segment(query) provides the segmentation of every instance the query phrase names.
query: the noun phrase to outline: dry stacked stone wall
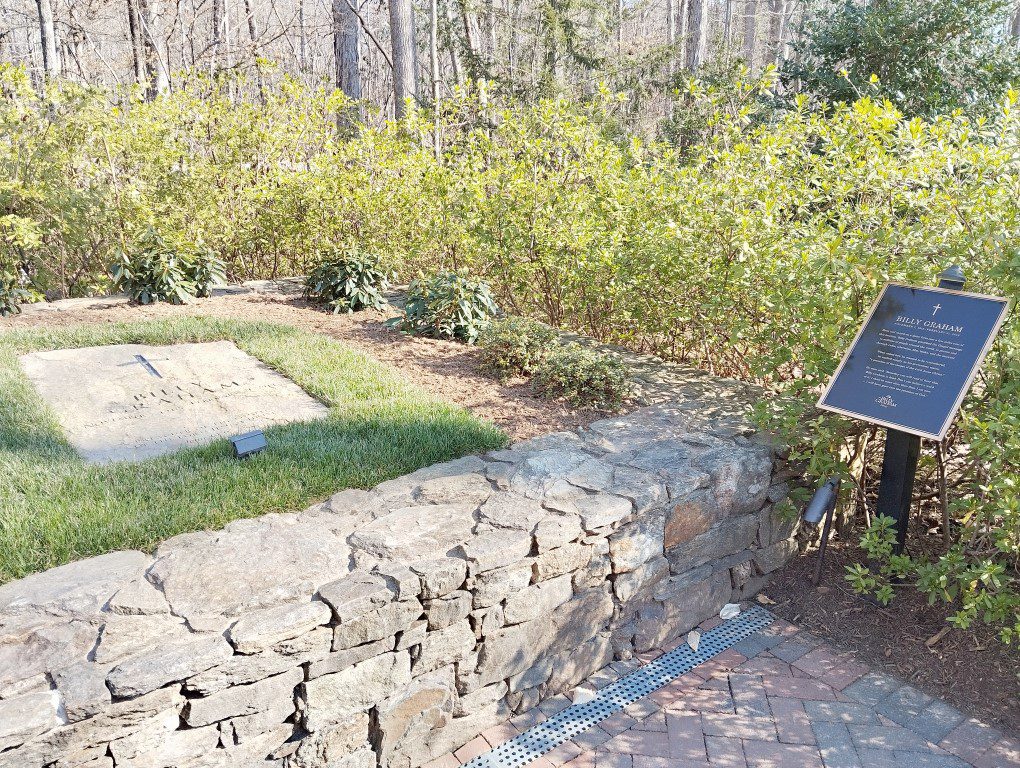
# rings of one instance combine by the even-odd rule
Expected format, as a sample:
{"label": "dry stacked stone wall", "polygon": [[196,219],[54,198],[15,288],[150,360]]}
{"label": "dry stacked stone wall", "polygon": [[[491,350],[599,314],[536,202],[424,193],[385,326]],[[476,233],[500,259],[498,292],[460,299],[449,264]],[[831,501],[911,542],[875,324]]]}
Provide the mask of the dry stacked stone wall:
{"label": "dry stacked stone wall", "polygon": [[347,490],[306,511],[234,522],[221,531],[186,534],[163,543],[155,553],[119,552],[68,565],[0,587],[0,768],[47,766],[100,768],[245,767],[415,768],[460,746],[484,730],[582,681],[604,665],[669,641],[731,602],[750,596],[793,551],[793,524],[776,511],[793,474],[773,447],[740,416],[739,393],[723,382],[699,375],[670,389],[676,400],[598,422],[579,432],[554,434],[499,451],[434,466],[367,490]]}

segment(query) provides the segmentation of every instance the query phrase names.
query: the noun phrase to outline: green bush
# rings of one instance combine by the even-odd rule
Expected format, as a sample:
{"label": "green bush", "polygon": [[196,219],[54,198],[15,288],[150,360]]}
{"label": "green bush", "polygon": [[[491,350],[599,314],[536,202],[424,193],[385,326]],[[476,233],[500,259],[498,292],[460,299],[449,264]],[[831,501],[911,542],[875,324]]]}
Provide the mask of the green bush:
{"label": "green bush", "polygon": [[540,362],[535,372],[533,384],[538,393],[548,396],[562,398],[575,407],[588,407],[604,410],[616,410],[625,402],[632,390],[626,367],[620,359],[610,353],[593,350],[575,343],[571,343],[555,349]]}
{"label": "green bush", "polygon": [[191,266],[190,277],[195,286],[195,295],[199,298],[210,298],[213,286],[222,285],[226,283],[225,266],[212,250],[205,246],[200,244],[191,256]]}
{"label": "green bush", "polygon": [[[384,267],[413,275],[465,270],[487,282],[504,311],[763,386],[776,398],[762,399],[760,422],[794,444],[793,454],[818,478],[842,472],[847,503],[860,507],[872,498],[882,444],[874,427],[815,411],[818,390],[828,379],[882,285],[889,280],[929,285],[949,263],[961,263],[975,292],[1020,296],[1020,186],[1018,92],[1005,90],[963,113],[940,107],[930,120],[906,116],[882,99],[851,96],[845,105],[817,104],[805,94],[763,110],[770,83],[744,83],[732,92],[709,82],[687,88],[680,107],[701,114],[692,127],[679,118],[671,135],[683,146],[621,132],[617,95],[601,93],[585,104],[550,98],[527,105],[490,95],[484,104],[469,86],[445,103],[440,117],[419,109],[405,119],[337,141],[336,120],[343,98],[289,81],[266,85],[264,103],[237,101],[231,79],[192,76],[165,96],[144,103],[119,92],[55,83],[40,97],[22,70],[0,67],[0,263],[27,263],[37,292],[85,296],[110,289],[105,267],[136,233],[155,226],[173,242],[209,244],[234,280],[308,274],[331,243],[348,243],[385,257]],[[944,449],[952,543],[945,554],[911,564],[919,589],[953,604],[957,622],[990,621],[1001,627],[1005,640],[1018,636],[1020,537],[1020,323],[1015,312],[998,339]],[[938,499],[938,468],[932,448],[925,443],[918,475],[922,495]],[[422,283],[413,317],[434,334],[457,323],[425,320]],[[443,150],[437,159],[433,134],[438,129]]]}
{"label": "green bush", "polygon": [[517,316],[511,316],[493,322],[480,333],[478,341],[482,351],[482,368],[501,377],[517,374],[530,375],[554,348],[558,338],[558,333],[548,325]]}
{"label": "green bush", "polygon": [[386,302],[382,294],[388,287],[387,275],[380,265],[379,259],[355,249],[335,252],[315,268],[306,279],[305,295],[309,300],[322,306],[335,314],[342,312],[353,312],[365,309],[381,309]]}
{"label": "green bush", "polygon": [[193,298],[209,296],[212,285],[223,282],[223,265],[211,252],[203,248],[192,250],[170,247],[158,233],[150,229],[140,239],[136,247],[129,253],[122,253],[120,259],[110,268],[115,289],[126,291],[131,298],[142,305],[163,301],[173,304],[182,304]]}
{"label": "green bush", "polygon": [[21,304],[28,302],[31,297],[29,292],[23,288],[17,277],[0,274],[0,317],[5,317],[21,313]]}
{"label": "green bush", "polygon": [[488,284],[457,272],[443,272],[431,277],[421,277],[411,282],[407,292],[404,316],[393,323],[403,330],[419,335],[458,340],[473,344],[499,310]]}
{"label": "green bush", "polygon": [[861,3],[838,0],[823,0],[813,12],[805,15],[804,27],[793,41],[795,53],[786,64],[784,78],[788,87],[802,89],[824,100],[853,103],[866,93],[877,93],[890,99],[910,115],[933,116],[963,107],[983,114],[994,110],[1005,89],[1020,82],[1020,61],[1015,42],[1002,34],[1002,17],[1011,16],[1017,4],[1012,0],[888,0]]}

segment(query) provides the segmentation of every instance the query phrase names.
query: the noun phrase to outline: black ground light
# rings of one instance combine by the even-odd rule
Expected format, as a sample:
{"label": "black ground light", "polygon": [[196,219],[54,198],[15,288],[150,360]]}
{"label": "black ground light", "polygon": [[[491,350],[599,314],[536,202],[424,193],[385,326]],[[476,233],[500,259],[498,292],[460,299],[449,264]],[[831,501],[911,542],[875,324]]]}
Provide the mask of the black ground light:
{"label": "black ground light", "polygon": [[816,527],[824,520],[815,573],[813,579],[813,583],[816,587],[820,581],[825,553],[830,532],[832,519],[838,498],[842,478],[833,477],[818,489],[805,509],[803,515],[803,521],[812,527]]}
{"label": "black ground light", "polygon": [[234,457],[240,459],[246,458],[262,451],[267,447],[267,441],[262,431],[254,431],[229,438],[233,449]]}

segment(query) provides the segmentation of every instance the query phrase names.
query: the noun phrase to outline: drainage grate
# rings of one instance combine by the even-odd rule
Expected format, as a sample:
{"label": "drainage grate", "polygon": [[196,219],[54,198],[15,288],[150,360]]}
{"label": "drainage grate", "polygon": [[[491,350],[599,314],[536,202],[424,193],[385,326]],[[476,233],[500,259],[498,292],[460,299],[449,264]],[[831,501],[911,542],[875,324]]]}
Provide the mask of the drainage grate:
{"label": "drainage grate", "polygon": [[755,632],[771,624],[775,619],[769,612],[756,605],[702,634],[697,652],[683,644],[604,688],[590,701],[570,706],[524,733],[465,764],[465,768],[516,768],[527,764],[634,702],[653,692]]}

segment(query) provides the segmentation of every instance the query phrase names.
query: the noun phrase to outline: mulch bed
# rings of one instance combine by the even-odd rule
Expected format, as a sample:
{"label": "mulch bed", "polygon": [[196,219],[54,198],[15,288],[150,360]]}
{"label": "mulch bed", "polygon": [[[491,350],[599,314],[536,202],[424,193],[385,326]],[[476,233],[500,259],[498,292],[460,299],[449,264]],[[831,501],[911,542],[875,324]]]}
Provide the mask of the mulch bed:
{"label": "mulch bed", "polygon": [[[909,585],[898,588],[894,599],[887,607],[874,605],[855,594],[844,577],[846,565],[867,560],[861,549],[848,543],[832,542],[827,553],[820,587],[812,587],[811,581],[817,561],[815,551],[797,556],[782,569],[763,593],[777,604],[768,606],[772,612],[841,648],[850,651],[875,668],[904,680],[931,695],[948,701],[962,711],[1014,734],[1020,734],[1020,649],[1005,647],[987,627],[979,626],[966,630],[951,629],[936,641],[932,641],[945,627],[952,608],[943,603],[929,604],[926,596]],[[911,532],[913,549],[938,547],[939,537]]]}

